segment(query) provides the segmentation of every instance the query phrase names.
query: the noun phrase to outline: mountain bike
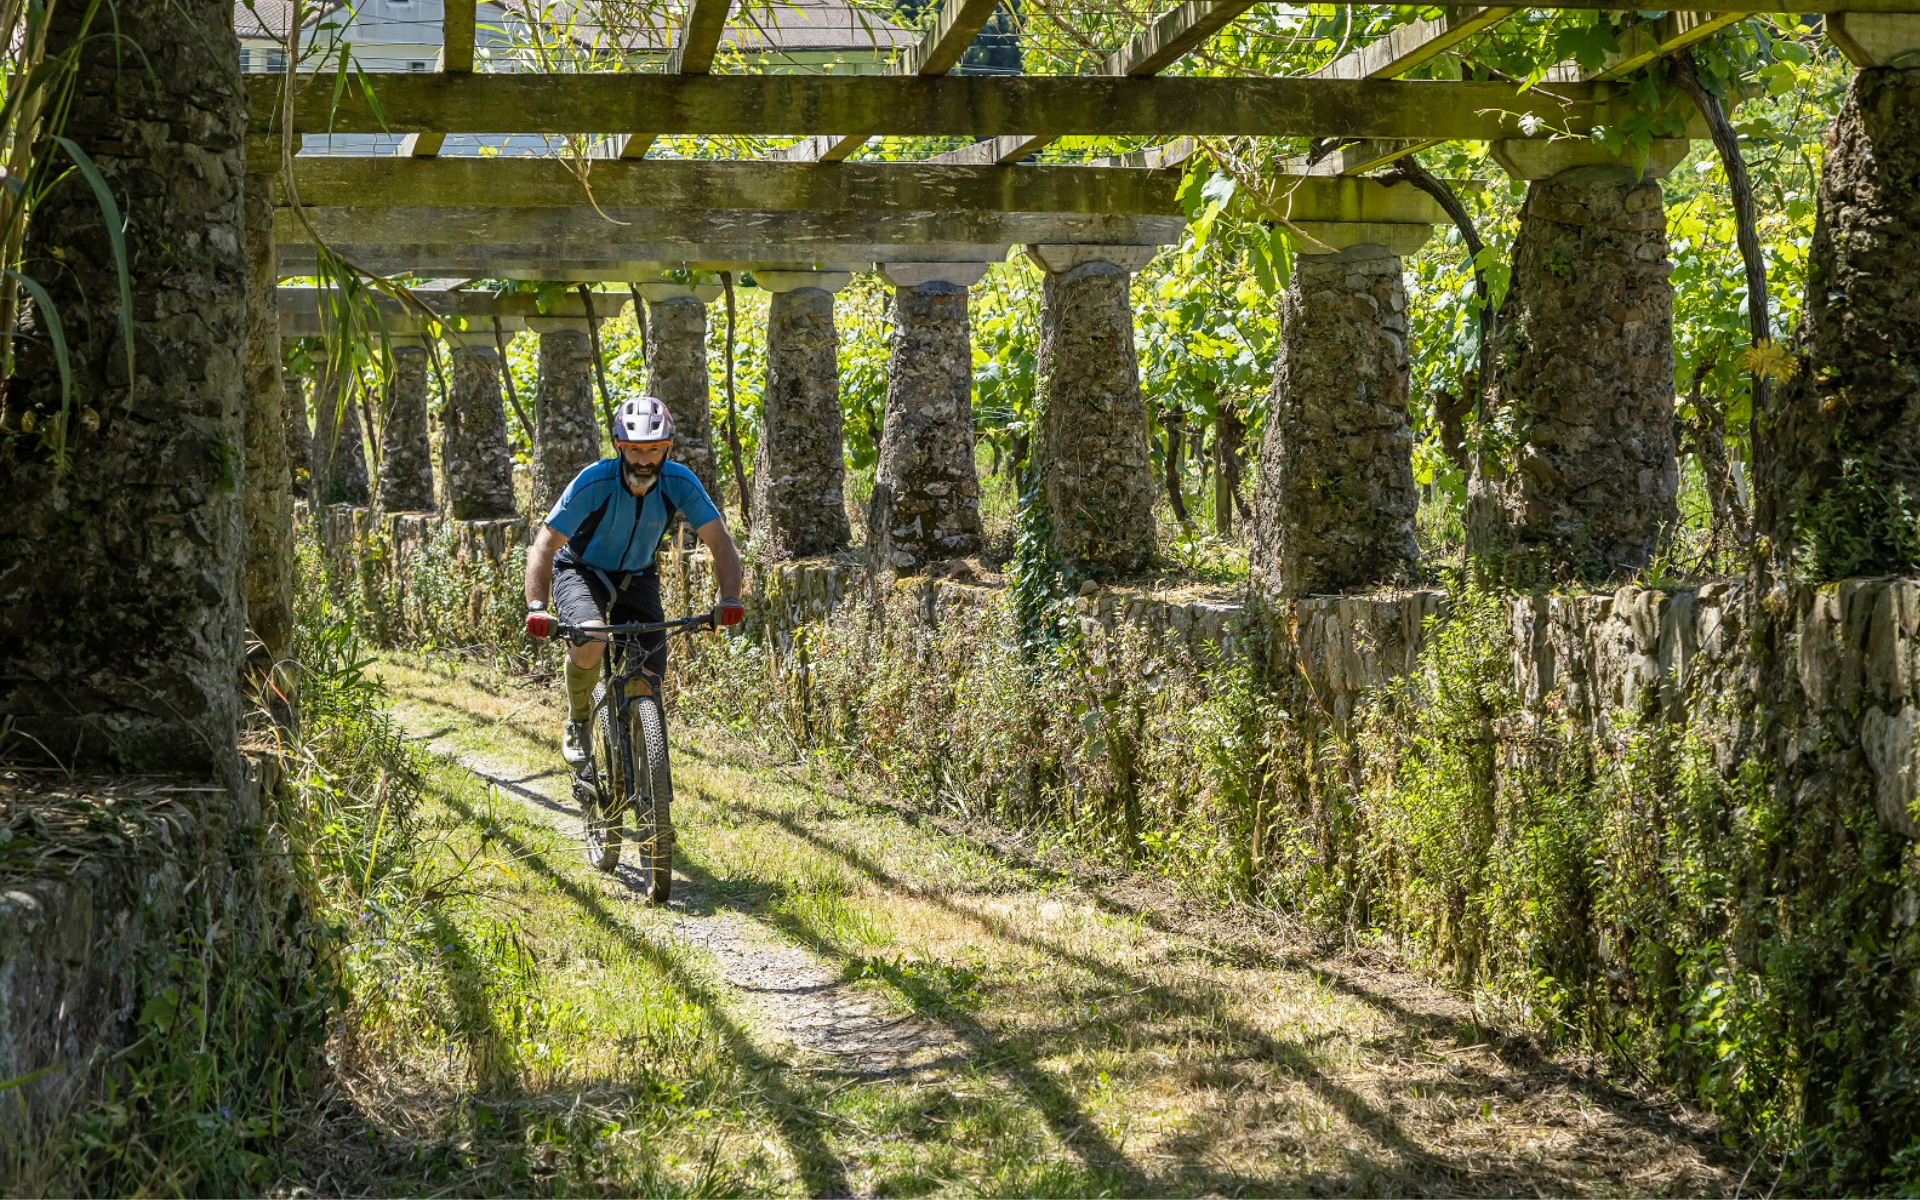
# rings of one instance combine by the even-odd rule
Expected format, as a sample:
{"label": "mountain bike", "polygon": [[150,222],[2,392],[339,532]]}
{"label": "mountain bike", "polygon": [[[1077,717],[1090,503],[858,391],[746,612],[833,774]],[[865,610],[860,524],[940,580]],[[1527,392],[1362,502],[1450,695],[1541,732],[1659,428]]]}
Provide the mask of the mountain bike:
{"label": "mountain bike", "polygon": [[591,735],[594,750],[586,765],[573,775],[573,793],[583,812],[585,858],[597,870],[610,873],[618,866],[623,840],[635,843],[646,893],[654,904],[670,899],[674,838],[671,817],[672,786],[661,676],[648,669],[640,635],[655,632],[676,633],[715,627],[712,613],[675,620],[598,626],[576,626],[554,621],[554,633],[570,640],[599,640],[611,643],[603,660],[603,679],[595,686]]}

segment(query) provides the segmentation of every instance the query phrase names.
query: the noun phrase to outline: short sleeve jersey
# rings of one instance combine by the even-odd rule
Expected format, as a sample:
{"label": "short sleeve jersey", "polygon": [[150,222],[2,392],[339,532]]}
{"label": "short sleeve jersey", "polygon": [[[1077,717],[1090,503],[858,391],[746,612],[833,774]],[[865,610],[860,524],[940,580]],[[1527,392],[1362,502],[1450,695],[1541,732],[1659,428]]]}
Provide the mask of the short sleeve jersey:
{"label": "short sleeve jersey", "polygon": [[697,477],[684,464],[664,462],[658,482],[642,497],[636,497],[621,483],[619,459],[604,459],[586,468],[569,484],[544,521],[566,537],[573,560],[604,571],[648,571],[674,511],[679,511],[695,530],[720,516]]}

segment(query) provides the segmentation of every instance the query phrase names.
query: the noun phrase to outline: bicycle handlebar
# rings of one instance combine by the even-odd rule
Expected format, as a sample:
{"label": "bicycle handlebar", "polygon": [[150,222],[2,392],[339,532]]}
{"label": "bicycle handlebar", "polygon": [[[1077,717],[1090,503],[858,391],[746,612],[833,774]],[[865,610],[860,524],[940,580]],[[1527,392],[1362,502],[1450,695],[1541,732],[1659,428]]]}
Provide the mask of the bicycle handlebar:
{"label": "bicycle handlebar", "polygon": [[610,640],[614,635],[656,632],[679,632],[703,627],[712,628],[716,625],[714,615],[710,612],[675,620],[656,622],[633,622],[615,625],[578,626],[559,621],[557,617],[553,619],[553,628],[549,636],[558,636],[572,639],[577,637],[592,640]]}

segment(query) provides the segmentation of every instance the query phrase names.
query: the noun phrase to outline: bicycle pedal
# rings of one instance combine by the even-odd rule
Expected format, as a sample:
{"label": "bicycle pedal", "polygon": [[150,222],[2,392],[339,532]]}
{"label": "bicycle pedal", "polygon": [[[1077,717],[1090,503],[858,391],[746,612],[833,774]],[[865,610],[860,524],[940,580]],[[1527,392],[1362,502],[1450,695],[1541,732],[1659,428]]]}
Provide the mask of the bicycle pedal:
{"label": "bicycle pedal", "polygon": [[574,800],[585,809],[595,808],[599,802],[598,790],[593,780],[580,776],[574,776],[572,782],[572,792]]}

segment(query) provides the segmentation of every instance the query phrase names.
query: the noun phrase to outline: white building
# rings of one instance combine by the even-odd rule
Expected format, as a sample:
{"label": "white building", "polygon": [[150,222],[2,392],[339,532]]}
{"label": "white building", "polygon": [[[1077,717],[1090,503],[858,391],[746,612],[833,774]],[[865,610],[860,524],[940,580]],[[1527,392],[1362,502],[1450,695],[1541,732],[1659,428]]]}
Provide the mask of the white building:
{"label": "white building", "polygon": [[[748,69],[762,73],[880,73],[896,52],[917,42],[917,32],[842,0],[775,0],[768,6],[737,10],[721,41],[722,60],[737,54]],[[566,3],[480,1],[476,15],[476,71],[593,70],[593,64],[621,60],[641,72],[664,62],[671,52],[676,28],[666,26],[608,31],[590,23],[591,15]],[[350,4],[334,2],[307,6],[301,72],[335,71],[339,47],[345,47],[351,68],[372,72],[427,72],[439,69],[442,43],[443,0],[363,0]],[[293,10],[292,0],[253,0],[252,8],[236,0],[235,24],[241,43],[241,70],[252,73],[284,73],[286,32]],[[447,155],[547,153],[544,138],[523,136],[449,135],[440,153]],[[367,155],[394,154],[403,138],[383,135],[306,135],[302,153]]]}

